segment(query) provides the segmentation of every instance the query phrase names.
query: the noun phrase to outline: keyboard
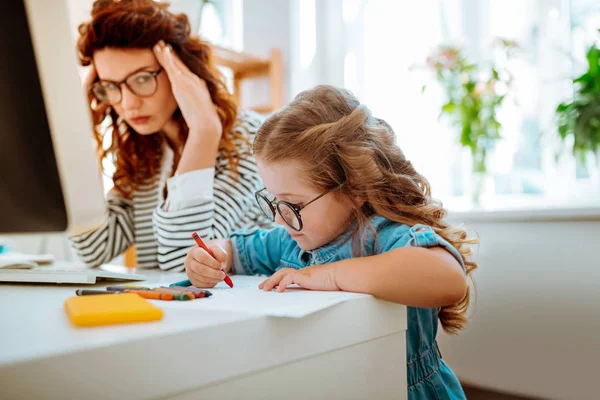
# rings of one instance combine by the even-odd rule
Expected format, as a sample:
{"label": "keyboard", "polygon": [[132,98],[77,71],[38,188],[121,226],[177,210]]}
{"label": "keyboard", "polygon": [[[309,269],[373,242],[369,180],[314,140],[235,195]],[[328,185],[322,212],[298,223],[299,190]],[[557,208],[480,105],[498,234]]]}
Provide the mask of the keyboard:
{"label": "keyboard", "polygon": [[100,280],[117,281],[140,281],[147,280],[146,276],[130,272],[124,266],[108,265],[103,265],[97,268],[91,268],[81,263],[54,263],[47,265],[35,266],[28,268],[19,267],[17,268],[0,268],[0,282],[38,283],[89,284],[93,284]]}

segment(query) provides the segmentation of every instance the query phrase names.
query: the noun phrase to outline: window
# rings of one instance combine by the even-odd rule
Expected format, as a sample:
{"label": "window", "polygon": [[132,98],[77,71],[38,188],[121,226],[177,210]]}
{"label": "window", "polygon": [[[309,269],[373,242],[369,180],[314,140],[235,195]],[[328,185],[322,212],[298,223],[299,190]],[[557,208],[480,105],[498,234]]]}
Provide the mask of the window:
{"label": "window", "polygon": [[[598,204],[600,200],[600,170],[592,156],[585,165],[577,162],[558,138],[554,116],[555,107],[572,93],[570,78],[580,71],[586,47],[600,37],[600,4],[591,0],[464,0],[460,1],[436,0],[421,2],[395,2],[380,0],[343,0],[343,4],[334,15],[329,8],[325,13],[328,23],[343,21],[342,58],[344,85],[350,89],[379,117],[386,119],[395,130],[398,144],[417,168],[431,183],[434,197],[441,198],[451,209],[468,207],[471,189],[474,185],[469,151],[458,146],[457,133],[444,119],[437,120],[444,95],[427,74],[409,69],[414,63],[424,62],[428,54],[439,44],[459,45],[475,62],[485,62],[491,55],[491,43],[498,37],[515,40],[522,50],[508,65],[515,78],[512,95],[508,96],[497,117],[502,125],[503,139],[498,141],[488,161],[488,175],[483,202],[483,207],[500,208]],[[325,74],[321,82],[338,84]],[[427,83],[428,90],[422,95],[422,83]]]}

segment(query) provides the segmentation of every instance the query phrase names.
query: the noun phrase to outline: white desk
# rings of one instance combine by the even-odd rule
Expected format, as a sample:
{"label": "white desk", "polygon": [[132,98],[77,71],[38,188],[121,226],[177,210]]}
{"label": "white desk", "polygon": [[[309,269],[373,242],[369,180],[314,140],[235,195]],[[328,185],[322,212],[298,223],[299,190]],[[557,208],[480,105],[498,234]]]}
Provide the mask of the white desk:
{"label": "white desk", "polygon": [[[71,325],[63,309],[63,303],[79,286],[39,285],[2,285],[0,289],[0,399],[7,399],[199,399],[406,399],[406,393],[406,308],[402,306],[366,297],[348,301],[299,319],[267,317],[238,313],[222,313],[173,308],[164,308],[164,319],[159,322],[91,328],[76,328]],[[151,277],[151,281],[173,282],[185,278],[183,274],[158,274]]]}

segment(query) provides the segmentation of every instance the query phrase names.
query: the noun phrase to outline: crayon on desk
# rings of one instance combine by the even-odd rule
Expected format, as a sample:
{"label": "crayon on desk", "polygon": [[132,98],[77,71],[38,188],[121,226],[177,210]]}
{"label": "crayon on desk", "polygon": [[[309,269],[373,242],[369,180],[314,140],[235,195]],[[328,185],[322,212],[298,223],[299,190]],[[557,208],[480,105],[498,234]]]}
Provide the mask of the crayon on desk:
{"label": "crayon on desk", "polygon": [[169,301],[174,300],[174,295],[170,293],[162,293],[157,291],[151,290],[126,290],[123,292],[128,293],[133,293],[138,295],[143,298],[149,299]]}
{"label": "crayon on desk", "polygon": [[193,294],[185,292],[174,290],[170,288],[156,288],[152,290],[163,293],[169,293],[173,295],[174,296],[174,300],[184,301],[188,300],[192,300],[196,297]]}
{"label": "crayon on desk", "polygon": [[194,290],[194,289],[190,287],[170,286],[168,287],[159,287],[159,289],[162,289],[179,293],[191,294],[194,298],[198,298],[199,296],[199,290]]}
{"label": "crayon on desk", "polygon": [[100,295],[113,294],[120,293],[120,291],[97,290],[87,289],[77,289],[75,292],[77,296],[94,295]]}
{"label": "crayon on desk", "polygon": [[163,300],[168,301],[173,300],[174,296],[172,294],[166,293],[157,292],[149,290],[136,290],[134,289],[118,290],[111,291],[83,289],[76,290],[76,296],[97,295],[115,294],[124,293],[132,293],[136,294],[141,297],[146,299]]}
{"label": "crayon on desk", "polygon": [[142,297],[151,299],[170,300],[190,300],[196,297],[195,295],[181,290],[172,290],[169,288],[152,288],[140,286],[135,287],[124,285],[116,285],[112,286],[108,286],[106,289],[110,291],[121,292],[129,292],[134,291],[146,292],[167,293],[173,296],[170,298],[159,298],[154,295],[149,295],[145,296],[142,294],[140,294]]}
{"label": "crayon on desk", "polygon": [[209,297],[213,294],[209,292],[204,290],[194,288],[173,286],[174,287],[170,287],[167,289],[174,290],[175,290],[187,293],[191,293],[196,298],[200,298]]}
{"label": "crayon on desk", "polygon": [[192,284],[190,280],[184,280],[182,281],[176,282],[169,285],[169,287],[176,287],[174,286],[183,287],[187,287],[192,286]]}
{"label": "crayon on desk", "polygon": [[192,286],[192,284],[190,280],[185,280],[177,282],[176,282],[169,285],[169,287],[179,286],[180,287],[187,287]]}
{"label": "crayon on desk", "polygon": [[210,291],[206,290],[189,287],[173,286],[169,286],[169,289],[187,292],[191,293],[197,298],[209,297],[213,295]]}

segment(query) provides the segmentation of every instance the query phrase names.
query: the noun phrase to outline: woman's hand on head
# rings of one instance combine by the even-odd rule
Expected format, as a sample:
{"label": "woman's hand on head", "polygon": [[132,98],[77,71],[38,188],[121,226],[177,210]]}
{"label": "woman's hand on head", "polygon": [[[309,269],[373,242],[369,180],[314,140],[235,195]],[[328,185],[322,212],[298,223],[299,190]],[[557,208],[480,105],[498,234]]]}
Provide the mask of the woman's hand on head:
{"label": "woman's hand on head", "polygon": [[198,139],[205,144],[209,143],[219,145],[223,128],[216,107],[212,101],[206,82],[188,68],[173,50],[161,40],[154,46],[153,51],[158,61],[166,72],[172,87],[173,94],[189,129],[189,138]]}
{"label": "woman's hand on head", "polygon": [[85,73],[82,84],[85,91],[88,92],[90,89],[92,85],[97,78],[98,76],[93,64],[88,65],[90,66],[85,67]]}
{"label": "woman's hand on head", "polygon": [[336,291],[340,290],[336,282],[335,277],[336,267],[332,264],[327,265],[320,265],[303,268],[299,270],[292,268],[285,268],[281,269],[259,285],[259,289],[266,291],[270,291],[277,287],[277,292],[282,292],[290,285],[295,284],[306,289],[328,291]]}
{"label": "woman's hand on head", "polygon": [[189,250],[184,263],[187,275],[193,286],[203,288],[211,288],[224,279],[225,275],[225,270],[227,266],[228,255],[223,248],[216,244],[208,242],[207,246],[214,255],[214,259],[205,250],[197,246],[193,247]]}
{"label": "woman's hand on head", "polygon": [[82,84],[86,98],[90,99],[90,108],[94,111],[98,112],[107,107],[106,105],[98,101],[94,96],[90,94],[90,90],[95,81],[99,78],[93,64],[86,67],[85,73],[82,82]]}

